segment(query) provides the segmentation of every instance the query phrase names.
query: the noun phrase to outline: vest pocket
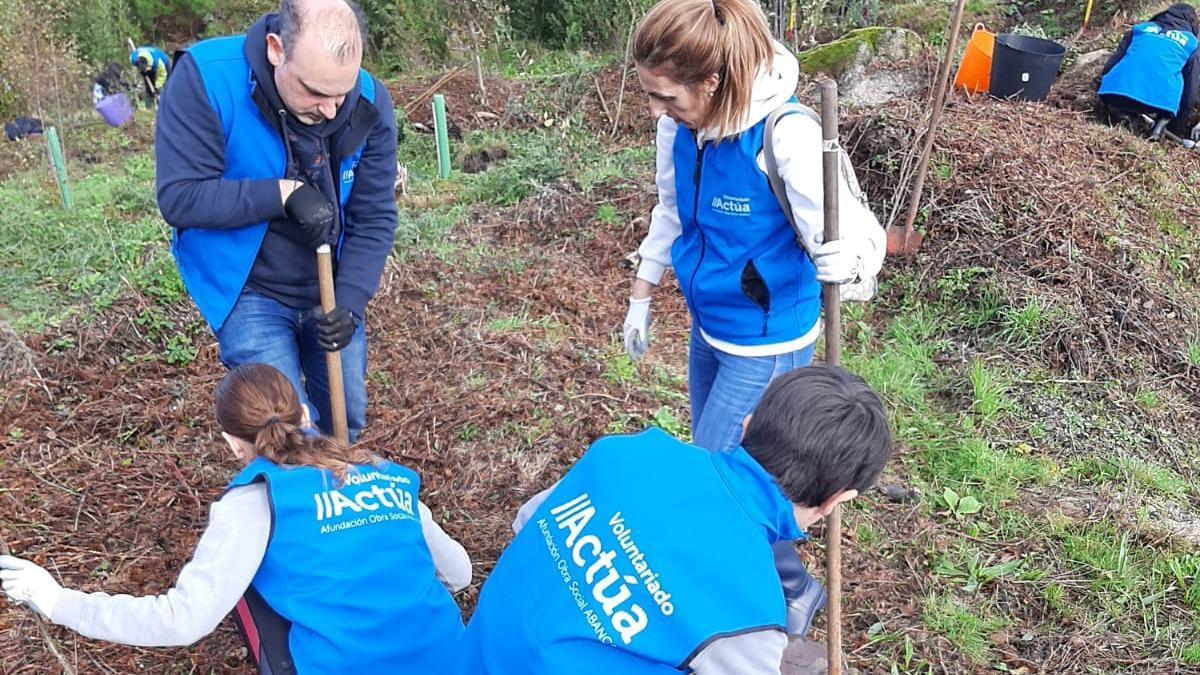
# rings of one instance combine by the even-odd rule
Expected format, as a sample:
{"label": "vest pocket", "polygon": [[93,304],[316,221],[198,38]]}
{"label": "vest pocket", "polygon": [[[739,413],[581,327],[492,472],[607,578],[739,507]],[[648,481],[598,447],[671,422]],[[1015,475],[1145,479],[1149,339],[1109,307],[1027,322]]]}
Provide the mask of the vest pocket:
{"label": "vest pocket", "polygon": [[768,329],[768,318],[770,310],[770,292],[764,280],[755,265],[753,259],[747,261],[742,271],[741,278],[741,289],[743,294],[762,310],[762,336],[766,337]]}

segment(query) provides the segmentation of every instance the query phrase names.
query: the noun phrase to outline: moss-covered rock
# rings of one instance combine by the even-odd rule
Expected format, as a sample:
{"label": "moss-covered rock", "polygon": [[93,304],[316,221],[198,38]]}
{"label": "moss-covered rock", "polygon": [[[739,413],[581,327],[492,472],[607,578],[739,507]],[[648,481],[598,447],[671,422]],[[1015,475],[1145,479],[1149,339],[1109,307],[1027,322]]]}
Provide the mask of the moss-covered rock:
{"label": "moss-covered rock", "polygon": [[823,73],[838,78],[863,67],[878,58],[890,61],[897,61],[915,57],[923,51],[924,43],[916,33],[908,29],[888,27],[869,27],[852,31],[835,41],[806,50],[798,55],[802,71],[809,74]]}

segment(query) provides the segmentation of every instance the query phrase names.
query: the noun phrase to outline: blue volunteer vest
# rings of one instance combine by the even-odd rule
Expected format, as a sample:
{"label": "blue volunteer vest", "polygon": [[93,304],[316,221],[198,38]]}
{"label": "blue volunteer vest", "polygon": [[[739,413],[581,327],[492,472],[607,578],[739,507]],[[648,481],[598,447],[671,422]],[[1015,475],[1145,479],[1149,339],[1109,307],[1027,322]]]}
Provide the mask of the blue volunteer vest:
{"label": "blue volunteer vest", "polygon": [[1172,115],[1178,114],[1184,86],[1182,69],[1198,46],[1197,38],[1191,32],[1180,30],[1163,31],[1155,22],[1136,24],[1132,29],[1132,39],[1124,57],[1101,79],[1098,95],[1112,94],[1124,96]]}
{"label": "blue volunteer vest", "polygon": [[259,457],[232,480],[230,488],[265,480],[269,490],[273,521],[270,543],[252,585],[278,614],[292,622],[288,643],[298,675],[405,673],[420,675],[442,673],[448,667],[463,629],[460,612],[449,593],[436,578],[433,562],[423,536],[418,507],[419,479],[413,471],[391,462],[354,468],[340,487],[329,472],[311,467],[282,467]]}
{"label": "blue volunteer vest", "polygon": [[784,342],[801,337],[814,326],[820,314],[820,288],[812,262],[796,240],[793,231],[756,160],[762,147],[765,119],[735,137],[698,147],[694,132],[680,124],[673,147],[677,205],[682,229],[672,248],[672,262],[693,319],[710,337],[735,344],[749,346]]}
{"label": "blue volunteer vest", "polygon": [[146,45],[131,51],[130,56],[130,65],[137,67],[137,57],[142,52],[147,52],[150,54],[153,68],[157,69],[161,68],[165,69],[169,68],[169,62],[167,54],[161,49],[157,47]]}
{"label": "blue volunteer vest", "polygon": [[[282,137],[262,114],[252,98],[251,67],[243,52],[245,35],[204,40],[188,49],[202,77],[210,105],[219,117],[225,136],[225,170],[222,177],[230,180],[284,178],[287,156]],[[172,249],[186,288],[214,332],[220,329],[235,304],[250,273],[269,225],[266,221],[238,228],[222,229],[191,228],[176,230]],[[365,146],[365,142],[341,161],[338,170],[340,206],[344,207],[353,189],[356,167]],[[365,71],[360,72],[361,97],[373,104],[375,97],[375,80]]]}
{"label": "blue volunteer vest", "polygon": [[459,675],[541,675],[582,672],[639,675],[679,672],[713,639],[763,629],[785,630],[785,604],[770,545],[775,538],[800,538],[791,506],[768,475],[741,449],[717,454],[680,442],[659,429],[651,429],[634,436],[610,436],[597,441],[563,479],[510,544],[487,581],[460,648],[454,672]]}

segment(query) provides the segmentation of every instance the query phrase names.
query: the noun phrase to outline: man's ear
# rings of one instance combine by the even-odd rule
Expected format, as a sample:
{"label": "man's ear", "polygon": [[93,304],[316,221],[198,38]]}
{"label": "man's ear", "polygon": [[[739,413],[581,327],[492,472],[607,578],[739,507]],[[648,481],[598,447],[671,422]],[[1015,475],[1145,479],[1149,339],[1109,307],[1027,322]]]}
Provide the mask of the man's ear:
{"label": "man's ear", "polygon": [[819,511],[822,517],[827,516],[833,511],[834,507],[842,503],[847,502],[857,497],[859,493],[855,489],[840,491],[828,499],[819,509]]}
{"label": "man's ear", "polygon": [[284,45],[280,36],[274,33],[268,33],[266,38],[267,42],[267,58],[273,67],[279,67],[284,63],[285,57]]}

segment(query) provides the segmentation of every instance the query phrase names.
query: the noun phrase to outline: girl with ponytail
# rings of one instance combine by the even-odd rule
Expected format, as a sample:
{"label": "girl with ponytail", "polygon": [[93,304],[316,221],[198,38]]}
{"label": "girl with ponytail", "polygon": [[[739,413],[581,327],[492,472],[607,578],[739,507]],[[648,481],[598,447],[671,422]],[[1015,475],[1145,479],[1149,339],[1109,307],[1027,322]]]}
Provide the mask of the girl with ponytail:
{"label": "girl with ponytail", "polygon": [[210,510],[210,521],[175,586],[163,595],[138,597],[62,589],[46,570],[26,560],[0,556],[0,578],[10,601],[26,604],[46,618],[92,638],[142,646],[183,646],[207,636],[232,609],[260,673],[437,673],[447,668],[464,626],[451,594],[469,585],[472,567],[464,549],[437,526],[428,508],[418,500],[419,479],[413,471],[314,432],[291,383],[274,367],[251,363],[231,370],[216,389],[216,415],[225,442],[244,466]]}
{"label": "girl with ponytail", "polygon": [[[631,359],[639,359],[649,347],[650,299],[666,268],[673,266],[692,318],[688,368],[692,443],[717,452],[738,446],[744,421],[770,382],[787,371],[809,365],[820,329],[821,283],[846,284],[873,277],[881,268],[886,250],[885,234],[852,180],[840,180],[840,239],[826,243],[823,238],[822,132],[818,122],[804,114],[779,116],[772,148],[796,226],[792,227],[769,183],[763,155],[766,122],[773,111],[795,100],[799,69],[795,56],[772,38],[757,0],[660,0],[635,29],[631,52],[653,116],[657,119],[656,178],[659,200],[651,215],[649,231],[638,250],[641,258],[623,327],[624,346]],[[789,609],[789,632],[802,635],[824,599],[823,590],[805,573],[790,541],[775,549]]]}

